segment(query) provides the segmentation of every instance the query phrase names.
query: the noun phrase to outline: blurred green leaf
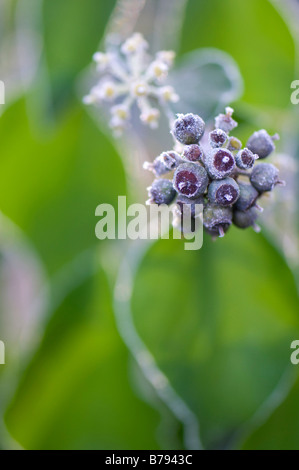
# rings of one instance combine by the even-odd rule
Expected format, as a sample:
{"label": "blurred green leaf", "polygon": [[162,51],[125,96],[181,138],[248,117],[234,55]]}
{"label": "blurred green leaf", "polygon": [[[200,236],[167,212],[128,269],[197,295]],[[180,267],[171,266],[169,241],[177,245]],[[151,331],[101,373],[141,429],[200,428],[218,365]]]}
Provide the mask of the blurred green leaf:
{"label": "blurred green leaf", "polygon": [[83,110],[76,108],[67,117],[53,136],[47,138],[34,134],[34,129],[30,128],[27,118],[24,102],[19,102],[6,111],[0,122],[0,137],[1,143],[0,166],[1,206],[3,212],[22,228],[34,244],[50,272],[53,272],[78,253],[100,242],[96,239],[94,231],[96,222],[95,209],[99,203],[108,203],[116,206],[118,195],[126,194],[124,171],[120,160],[113,147],[106,137],[102,134],[93,121]]}
{"label": "blurred green leaf", "polygon": [[192,52],[183,56],[170,76],[170,82],[174,87],[180,98],[179,103],[175,106],[177,113],[186,113],[191,112],[198,114],[206,120],[212,118],[229,103],[238,99],[242,93],[243,89],[243,82],[237,65],[229,55],[217,49],[200,49]]}
{"label": "blurred green leaf", "polygon": [[46,330],[42,344],[28,369],[6,416],[8,430],[18,442],[27,449],[159,449],[156,435],[160,420],[159,413],[143,402],[132,390],[128,377],[128,353],[117,333],[114,323],[108,284],[104,274],[100,272],[82,283],[68,295],[54,313]]}
{"label": "blurred green leaf", "polygon": [[[182,36],[181,53],[202,47],[214,47],[228,52],[235,60],[239,67],[245,83],[244,101],[251,104],[255,104],[261,107],[285,107],[290,105],[290,84],[294,77],[294,66],[295,52],[294,41],[283,19],[268,0],[249,0],[245,1],[233,0],[212,0],[208,1],[189,0],[187,8],[187,13]],[[206,90],[197,90],[204,94]]]}
{"label": "blurred green leaf", "polygon": [[241,232],[234,228],[224,239],[213,243],[206,237],[201,251],[184,251],[181,241],[159,241],[146,254],[137,272],[132,301],[133,316],[137,330],[156,360],[158,365],[177,392],[197,415],[200,424],[203,441],[208,448],[226,446],[239,426],[249,419],[277,385],[282,374],[289,365],[289,344],[299,333],[298,297],[292,276],[283,259],[263,237],[250,231]]}
{"label": "blurred green leaf", "polygon": [[54,103],[55,108],[58,110],[68,103],[68,101],[74,92],[74,84],[78,77],[78,75],[91,61],[93,53],[97,50],[109,17],[116,3],[115,0],[106,1],[90,0],[84,0],[84,7],[81,0],[44,0],[43,13],[43,28],[45,57],[49,74]]}
{"label": "blurred green leaf", "polygon": [[[256,430],[252,434],[246,441],[243,447],[244,449],[265,450],[299,450],[299,380],[298,378],[290,393],[288,396],[263,424]],[[298,335],[292,339],[298,339]],[[294,351],[290,350],[290,355]],[[293,366],[294,369],[299,366]]]}

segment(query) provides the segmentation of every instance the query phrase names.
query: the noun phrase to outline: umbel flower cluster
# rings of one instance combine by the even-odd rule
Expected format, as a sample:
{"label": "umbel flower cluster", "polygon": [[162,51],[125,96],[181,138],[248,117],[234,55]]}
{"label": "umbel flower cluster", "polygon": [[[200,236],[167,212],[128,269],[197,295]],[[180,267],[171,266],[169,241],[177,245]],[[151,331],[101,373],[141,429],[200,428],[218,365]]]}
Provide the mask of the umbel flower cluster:
{"label": "umbel flower cluster", "polygon": [[140,33],[135,33],[121,45],[120,49],[105,53],[96,52],[93,57],[99,76],[99,81],[90,91],[88,95],[84,97],[83,102],[88,105],[99,105],[106,103],[111,104],[111,115],[110,126],[116,135],[121,134],[130,120],[132,107],[135,102],[139,108],[141,121],[153,128],[157,127],[160,114],[157,104],[168,114],[169,105],[178,101],[179,97],[171,86],[165,86],[165,81],[176,54],[172,51],[159,51],[153,60],[147,55],[148,43]]}
{"label": "umbel flower cluster", "polygon": [[[256,231],[260,231],[260,227],[256,223],[259,213],[263,210],[257,203],[264,193],[271,191],[277,184],[285,184],[279,178],[279,170],[270,163],[260,162],[275,150],[274,141],[280,138],[277,134],[271,137],[266,130],[261,130],[251,135],[244,149],[240,140],[229,134],[238,124],[233,118],[233,108],[226,108],[225,114],[218,115],[215,119],[215,129],[210,132],[208,138],[208,144],[204,147],[200,142],[205,134],[205,123],[199,116],[194,114],[178,115],[171,131],[182,151],[178,152],[173,150],[164,152],[151,163],[146,162],[144,167],[153,172],[156,178],[149,189],[149,204],[165,204],[169,205],[175,202],[174,213],[181,229],[182,216],[188,212],[193,218],[200,216],[196,211],[197,205],[203,204],[203,224],[205,231],[214,237],[223,237],[232,224],[242,229],[252,227]],[[163,177],[172,171],[172,179],[167,179]]]}

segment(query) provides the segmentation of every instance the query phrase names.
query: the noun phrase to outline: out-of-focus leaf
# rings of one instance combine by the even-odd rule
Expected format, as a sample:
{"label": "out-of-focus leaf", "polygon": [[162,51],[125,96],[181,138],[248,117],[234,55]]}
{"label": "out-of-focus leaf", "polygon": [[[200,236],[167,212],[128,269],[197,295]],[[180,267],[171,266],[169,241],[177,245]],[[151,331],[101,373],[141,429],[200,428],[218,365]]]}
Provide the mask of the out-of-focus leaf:
{"label": "out-of-focus leaf", "polygon": [[210,119],[226,105],[233,101],[237,100],[242,94],[243,86],[242,78],[237,65],[229,55],[221,51],[214,49],[203,49],[190,53],[183,57],[170,77],[170,81],[181,98],[176,107],[176,111],[182,113],[192,112],[201,115],[205,120]]}
{"label": "out-of-focus leaf", "polygon": [[85,249],[98,243],[94,231],[96,222],[95,209],[100,203],[109,203],[116,206],[118,195],[125,194],[125,179],[121,161],[110,143],[84,111],[77,108],[63,122],[55,135],[49,139],[37,136],[29,126],[26,114],[26,109],[23,102],[19,102],[5,112],[0,122],[0,137],[1,143],[0,166],[1,206],[3,213],[11,218],[31,239],[49,270],[53,271]]}
{"label": "out-of-focus leaf", "polygon": [[[248,437],[243,447],[244,449],[265,450],[299,450],[299,378],[297,380],[288,396],[265,422]],[[298,333],[297,336],[293,336],[293,340],[298,339]],[[294,351],[290,349],[290,355]],[[294,368],[299,367],[294,365]]]}
{"label": "out-of-focus leaf", "polygon": [[[283,19],[271,4],[266,0],[247,0],[241,2],[237,0],[212,0],[208,1],[189,0],[187,8],[187,13],[182,36],[181,53],[203,47],[214,47],[229,53],[237,63],[240,69],[245,85],[244,101],[251,104],[256,104],[260,107],[287,107],[290,102],[290,84],[294,77],[294,65],[295,51],[293,39]],[[200,93],[205,94],[204,88]],[[188,81],[185,87],[189,87]]]}
{"label": "out-of-focus leaf", "polygon": [[95,236],[94,230],[96,222],[95,209],[100,203],[109,203],[116,206],[118,195],[125,194],[124,172],[120,161],[112,146],[87,115],[81,109],[76,109],[63,123],[55,135],[49,139],[34,135],[29,127],[23,102],[20,102],[5,112],[0,122],[1,155],[0,162],[1,206],[4,214],[8,215],[30,238],[40,253],[49,270],[53,271],[69,260],[76,254],[99,242]]}
{"label": "out-of-focus leaf", "polygon": [[80,71],[90,63],[93,54],[97,49],[108,19],[115,5],[115,0],[108,1],[88,0],[84,0],[84,7],[81,0],[66,0],[62,2],[59,0],[44,0],[43,15],[43,26],[45,53],[45,57],[47,65],[55,107],[58,110],[62,107],[67,104],[74,91],[74,84]]}
{"label": "out-of-focus leaf", "polygon": [[39,335],[39,328],[41,324],[41,317],[47,307],[47,280],[42,266],[39,259],[22,232],[0,213],[0,282],[0,340],[5,341],[6,359],[11,372],[14,364],[20,365],[21,358],[27,350],[31,350],[35,345]]}
{"label": "out-of-focus leaf", "polygon": [[26,372],[24,378],[6,415],[8,430],[21,445],[29,449],[159,449],[156,434],[160,419],[159,413],[146,404],[132,391],[128,376],[128,353],[118,335],[114,324],[108,283],[103,272],[100,272],[84,281],[65,298],[52,316],[40,348]]}
{"label": "out-of-focus leaf", "polygon": [[158,365],[176,391],[197,416],[201,427],[202,438],[206,447],[221,447],[226,445],[240,425],[251,417],[277,385],[283,373],[289,365],[289,347],[291,340],[299,333],[298,298],[292,275],[281,257],[263,237],[250,231],[240,232],[235,228],[224,239],[213,243],[206,237],[201,251],[184,251],[180,241],[159,241],[146,254],[137,272],[132,301],[133,316],[137,330],[156,360]]}

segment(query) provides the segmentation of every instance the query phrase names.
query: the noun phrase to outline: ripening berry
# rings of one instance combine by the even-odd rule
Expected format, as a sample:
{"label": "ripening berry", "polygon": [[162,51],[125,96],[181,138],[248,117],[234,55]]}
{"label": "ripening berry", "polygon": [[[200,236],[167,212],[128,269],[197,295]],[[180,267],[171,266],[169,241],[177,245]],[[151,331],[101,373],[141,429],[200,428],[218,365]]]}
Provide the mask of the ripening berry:
{"label": "ripening berry", "polygon": [[237,166],[241,169],[247,170],[251,169],[254,165],[255,161],[259,158],[258,155],[253,154],[248,148],[247,148],[240,150],[236,156],[236,162]]}
{"label": "ripening berry", "polygon": [[223,238],[225,233],[231,225],[232,221],[232,207],[224,207],[216,205],[211,204],[207,204],[203,212],[203,223],[206,230],[207,231],[212,234],[216,234]]}
{"label": "ripening berry", "polygon": [[197,115],[190,113],[185,115],[179,114],[173,126],[172,133],[177,140],[181,143],[185,145],[193,144],[197,144],[202,137],[204,133],[205,128],[205,124],[203,120]]}
{"label": "ripening berry", "polygon": [[207,156],[205,160],[205,165],[208,172],[211,178],[219,180],[231,175],[235,168],[235,161],[234,157],[231,152],[226,149],[213,149]]}
{"label": "ripening berry", "polygon": [[278,134],[272,137],[268,134],[266,130],[263,129],[254,133],[249,139],[247,143],[247,148],[257,155],[261,158],[265,158],[269,156],[275,149],[275,145],[274,145],[273,141],[280,139],[279,138]]}
{"label": "ripening berry", "polygon": [[238,200],[240,193],[239,186],[233,178],[228,177],[222,180],[215,180],[209,185],[208,194],[209,201],[213,204],[218,204],[222,206],[229,206],[233,204]]}
{"label": "ripening berry", "polygon": [[275,185],[279,183],[278,177],[279,171],[274,165],[267,163],[260,163],[253,168],[250,178],[251,184],[260,192],[271,191]]}
{"label": "ripening berry", "polygon": [[228,138],[227,134],[221,129],[216,129],[209,133],[209,141],[212,148],[219,148],[221,147],[227,142]]}
{"label": "ripening berry", "polygon": [[221,129],[225,132],[228,133],[236,127],[238,126],[237,122],[232,118],[232,115],[234,111],[231,107],[227,107],[225,111],[226,111],[226,114],[219,114],[215,119],[215,127]]}
{"label": "ripening berry", "polygon": [[242,142],[238,139],[237,138],[232,136],[233,137],[230,137],[228,141],[227,148],[229,151],[233,152],[241,150],[242,146]]}
{"label": "ripening berry", "polygon": [[206,191],[209,181],[209,179],[206,170],[201,166],[195,163],[188,162],[180,165],[176,170],[174,176],[174,186],[178,193],[183,195],[189,198],[195,198],[201,195]]}
{"label": "ripening berry", "polygon": [[170,205],[176,196],[176,192],[173,187],[172,181],[165,179],[156,179],[148,190],[148,194],[150,199],[146,202],[149,204],[153,204],[154,203],[159,205],[164,204]]}
{"label": "ripening berry", "polygon": [[184,147],[183,153],[183,157],[187,160],[193,162],[202,160],[203,154],[203,152],[202,147],[196,144],[192,144]]}
{"label": "ripening berry", "polygon": [[195,217],[199,216],[200,212],[200,207],[197,206],[205,204],[204,203],[204,198],[202,195],[195,199],[190,200],[189,198],[180,194],[177,199],[176,201],[175,212],[176,216],[182,216],[184,212],[186,217],[190,216],[194,218]]}
{"label": "ripening berry", "polygon": [[256,219],[257,219],[259,214],[257,209],[255,207],[251,207],[246,211],[234,210],[233,215],[233,222],[238,228],[245,229],[251,226],[256,230],[254,231],[260,231],[259,227],[255,224]]}
{"label": "ripening berry", "polygon": [[234,207],[237,209],[241,211],[245,211],[256,204],[256,201],[259,196],[259,192],[249,183],[241,182],[238,183],[239,186],[240,194],[238,199]]}

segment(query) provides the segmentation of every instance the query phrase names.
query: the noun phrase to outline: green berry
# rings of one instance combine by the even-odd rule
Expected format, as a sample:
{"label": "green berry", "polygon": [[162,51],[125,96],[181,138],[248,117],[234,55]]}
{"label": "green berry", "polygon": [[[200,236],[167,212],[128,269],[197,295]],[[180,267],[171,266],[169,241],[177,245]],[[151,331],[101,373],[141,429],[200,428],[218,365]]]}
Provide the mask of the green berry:
{"label": "green berry", "polygon": [[240,195],[234,207],[239,210],[241,211],[245,211],[247,210],[254,205],[255,205],[256,201],[259,196],[259,193],[250,183],[240,182],[237,184],[239,185]]}
{"label": "green berry", "polygon": [[233,222],[238,228],[245,229],[251,226],[257,231],[259,231],[259,227],[255,225],[256,218],[257,219],[259,214],[257,209],[254,207],[252,207],[246,211],[234,210],[233,215]]}
{"label": "green berry", "polygon": [[278,140],[280,136],[276,135],[272,137],[268,134],[266,130],[263,129],[254,133],[249,139],[247,143],[247,148],[257,155],[261,158],[265,158],[269,156],[275,149],[274,140]]}
{"label": "green berry", "polygon": [[159,205],[164,204],[170,205],[176,196],[176,192],[171,181],[167,179],[156,179],[148,190],[148,194],[150,199],[148,200],[148,204],[154,203]]}
{"label": "green berry", "polygon": [[183,195],[189,198],[195,198],[203,194],[206,190],[208,185],[209,179],[206,170],[201,166],[195,163],[188,162],[180,165],[176,170],[174,176],[174,186],[178,193]]}
{"label": "green berry", "polygon": [[242,146],[242,142],[238,139],[237,138],[232,136],[232,137],[229,138],[227,148],[229,151],[233,152],[241,150]]}
{"label": "green berry", "polygon": [[193,162],[202,160],[203,156],[203,152],[202,147],[196,144],[192,144],[184,147],[183,153],[183,157],[187,160]]}
{"label": "green berry", "polygon": [[235,161],[234,157],[232,153],[226,149],[213,149],[207,156],[205,160],[205,165],[208,172],[211,178],[219,180],[231,175],[235,168]]}
{"label": "green berry", "polygon": [[218,204],[222,206],[229,206],[233,204],[238,200],[240,193],[239,186],[233,178],[228,177],[222,180],[214,180],[210,185],[208,191],[208,197],[210,202],[214,204]]}
{"label": "green berry", "polygon": [[228,138],[227,134],[221,129],[216,129],[209,133],[209,141],[212,148],[219,148],[221,147],[227,142]]}
{"label": "green berry", "polygon": [[237,166],[241,169],[247,170],[251,169],[254,165],[255,161],[259,158],[258,155],[253,154],[248,148],[247,148],[240,150],[236,156],[236,162]]}
{"label": "green berry", "polygon": [[251,183],[256,189],[256,190],[260,192],[271,191],[275,185],[279,183],[278,174],[279,176],[279,171],[274,165],[267,163],[261,163],[256,165],[252,171],[250,178]]}
{"label": "green berry", "polygon": [[232,222],[232,207],[222,207],[217,205],[211,204],[207,204],[203,212],[203,223],[206,230],[207,231],[212,234],[217,234],[221,237],[223,237],[225,232],[227,231]]}
{"label": "green berry", "polygon": [[177,140],[181,143],[185,145],[196,144],[199,142],[203,135],[205,130],[205,124],[203,120],[197,115],[189,113],[185,115],[179,114],[173,126],[172,133]]}

